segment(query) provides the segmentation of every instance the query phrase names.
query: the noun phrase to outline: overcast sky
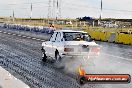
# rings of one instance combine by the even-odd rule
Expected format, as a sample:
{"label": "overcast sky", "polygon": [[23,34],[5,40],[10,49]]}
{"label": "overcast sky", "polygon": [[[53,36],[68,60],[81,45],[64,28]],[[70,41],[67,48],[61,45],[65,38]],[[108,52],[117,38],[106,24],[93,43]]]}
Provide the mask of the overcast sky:
{"label": "overcast sky", "polygon": [[[33,8],[32,17],[47,17],[48,11],[48,2],[49,0],[0,0],[0,16],[12,16],[13,11],[13,9],[15,13],[15,17],[30,17],[30,10],[31,4],[29,3],[33,3]],[[99,17],[101,12],[100,9],[100,4],[101,0],[59,0],[59,1],[61,5],[61,14],[62,18],[75,18],[85,16],[95,17],[97,18]],[[131,18],[132,20],[132,0],[102,0],[103,2],[103,6],[102,17],[105,18]],[[54,0],[51,0],[52,1]]]}

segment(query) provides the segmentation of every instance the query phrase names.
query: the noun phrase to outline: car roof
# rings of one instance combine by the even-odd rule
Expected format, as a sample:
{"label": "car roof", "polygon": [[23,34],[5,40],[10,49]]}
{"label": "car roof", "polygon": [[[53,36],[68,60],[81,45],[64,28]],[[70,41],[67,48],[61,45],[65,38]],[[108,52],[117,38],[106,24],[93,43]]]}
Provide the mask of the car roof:
{"label": "car roof", "polygon": [[58,30],[53,32],[77,32],[86,33],[88,32],[81,31],[69,30]]}

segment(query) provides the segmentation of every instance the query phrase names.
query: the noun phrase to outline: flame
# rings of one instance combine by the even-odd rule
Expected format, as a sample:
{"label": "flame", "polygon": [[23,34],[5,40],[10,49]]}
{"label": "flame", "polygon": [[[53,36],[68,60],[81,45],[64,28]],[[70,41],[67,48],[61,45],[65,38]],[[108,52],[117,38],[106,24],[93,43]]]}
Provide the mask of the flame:
{"label": "flame", "polygon": [[80,65],[78,69],[79,74],[80,76],[84,76],[86,73],[84,69],[83,69],[81,65]]}

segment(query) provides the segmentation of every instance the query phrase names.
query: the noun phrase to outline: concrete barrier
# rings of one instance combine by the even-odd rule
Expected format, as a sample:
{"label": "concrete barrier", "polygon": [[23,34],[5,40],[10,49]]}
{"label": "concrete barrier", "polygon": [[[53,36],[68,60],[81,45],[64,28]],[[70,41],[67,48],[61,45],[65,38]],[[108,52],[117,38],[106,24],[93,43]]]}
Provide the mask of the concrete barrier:
{"label": "concrete barrier", "polygon": [[108,41],[110,34],[109,32],[105,32],[95,31],[87,31],[91,37],[92,39],[104,41]]}
{"label": "concrete barrier", "polygon": [[88,31],[88,33],[91,37],[91,38],[96,40],[105,41],[119,43],[132,45],[132,34],[116,33],[112,32],[106,32],[91,30],[85,30],[87,33]]}
{"label": "concrete barrier", "polygon": [[120,33],[120,35],[119,33],[117,37],[118,39],[117,43],[130,44],[132,45],[132,34],[126,34]]}
{"label": "concrete barrier", "polygon": [[115,42],[116,37],[116,33],[111,33],[108,39],[108,42]]}
{"label": "concrete barrier", "polygon": [[30,88],[30,87],[20,80],[16,78],[7,71],[1,67],[0,68],[0,88]]}

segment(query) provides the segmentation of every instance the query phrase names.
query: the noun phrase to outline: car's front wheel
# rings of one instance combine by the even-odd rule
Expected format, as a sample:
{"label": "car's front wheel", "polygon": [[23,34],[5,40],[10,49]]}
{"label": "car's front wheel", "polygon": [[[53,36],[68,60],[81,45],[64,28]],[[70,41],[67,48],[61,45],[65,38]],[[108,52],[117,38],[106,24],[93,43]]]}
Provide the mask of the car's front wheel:
{"label": "car's front wheel", "polygon": [[42,57],[43,58],[42,61],[45,62],[47,61],[47,57],[45,53],[44,53]]}
{"label": "car's front wheel", "polygon": [[44,62],[48,61],[47,60],[47,56],[44,49],[43,48],[41,49],[43,53],[42,60]]}

